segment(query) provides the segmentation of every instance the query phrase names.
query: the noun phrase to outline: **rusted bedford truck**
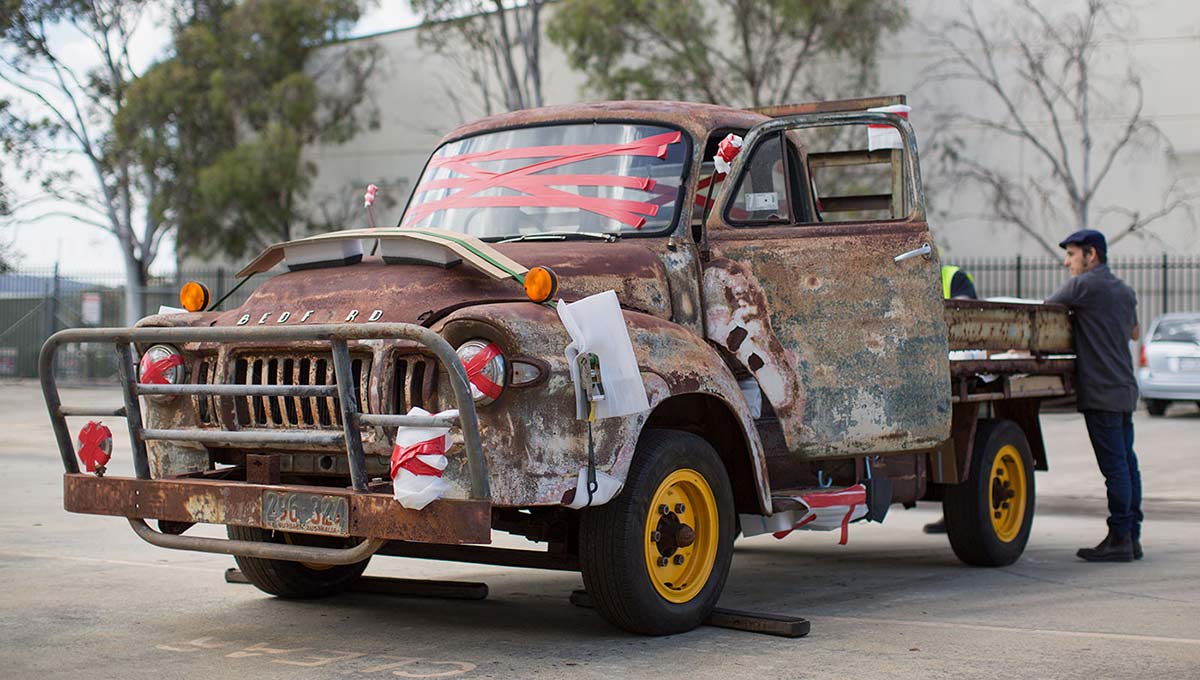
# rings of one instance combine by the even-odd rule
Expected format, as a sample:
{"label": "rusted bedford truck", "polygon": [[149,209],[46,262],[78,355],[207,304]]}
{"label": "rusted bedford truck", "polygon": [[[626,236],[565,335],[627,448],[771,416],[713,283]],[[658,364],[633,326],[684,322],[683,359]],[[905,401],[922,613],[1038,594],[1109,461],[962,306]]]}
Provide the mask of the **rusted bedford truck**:
{"label": "rusted bedford truck", "polygon": [[[1034,515],[1034,470],[1047,468],[1038,415],[1041,399],[1072,393],[1072,337],[1065,308],[943,299],[912,129],[902,115],[867,110],[903,102],[893,97],[748,110],[670,102],[616,102],[537,109],[498,116],[455,129],[433,153],[396,228],[336,232],[271,247],[241,273],[242,277],[277,270],[238,308],[151,316],[134,328],[64,330],[45,343],[41,379],[63,463],[67,511],[126,517],[139,536],[160,547],[233,554],[249,581],[283,598],[320,596],[348,588],[375,554],[579,571],[599,613],[623,629],[654,635],[687,630],[701,623],[716,604],[728,574],[735,536],[818,527],[837,529],[863,517],[881,522],[889,505],[941,500],[954,553],[972,565],[1005,565],[1020,558]],[[616,418],[589,417],[611,375],[603,362],[572,363],[563,350],[573,341],[554,306],[614,290],[649,408]],[[73,342],[111,343],[120,359],[124,405],[117,408],[61,404],[52,371],[55,349]],[[442,497],[417,511],[396,502],[389,465],[401,429],[428,426],[450,427]],[[78,455],[95,467],[104,443],[92,424],[77,438],[80,417],[123,417],[130,432],[135,479],[79,471]],[[487,545],[494,530],[545,543],[546,550],[509,550]],[[229,540],[187,534],[195,523],[227,524]],[[891,130],[895,145],[864,149],[868,130]],[[732,166],[719,173],[712,159],[723,154]],[[1003,349],[1022,358],[987,358]]]}

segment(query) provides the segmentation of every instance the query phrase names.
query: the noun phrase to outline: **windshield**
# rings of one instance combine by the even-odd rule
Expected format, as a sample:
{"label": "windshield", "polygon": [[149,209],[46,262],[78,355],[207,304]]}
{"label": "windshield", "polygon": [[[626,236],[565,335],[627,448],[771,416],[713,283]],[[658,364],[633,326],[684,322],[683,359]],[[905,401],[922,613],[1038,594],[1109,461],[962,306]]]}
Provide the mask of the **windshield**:
{"label": "windshield", "polygon": [[1165,320],[1161,321],[1156,328],[1151,341],[1196,343],[1200,344],[1200,318]]}
{"label": "windshield", "polygon": [[673,222],[686,165],[687,147],[680,131],[658,126],[627,124],[574,124],[508,130],[483,134],[443,145],[430,159],[401,223],[401,227],[435,227],[483,238],[502,238],[545,233],[653,233],[665,231]]}

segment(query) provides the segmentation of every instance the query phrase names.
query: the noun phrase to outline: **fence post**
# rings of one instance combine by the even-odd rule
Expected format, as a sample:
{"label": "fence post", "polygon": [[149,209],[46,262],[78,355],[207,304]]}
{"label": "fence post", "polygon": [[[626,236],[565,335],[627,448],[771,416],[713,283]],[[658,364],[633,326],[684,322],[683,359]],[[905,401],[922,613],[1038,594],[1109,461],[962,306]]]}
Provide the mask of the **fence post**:
{"label": "fence post", "polygon": [[1015,260],[1016,293],[1015,297],[1020,298],[1022,297],[1022,256],[1018,253]]}
{"label": "fence post", "polygon": [[1164,314],[1169,312],[1169,302],[1168,287],[1169,283],[1168,264],[1168,254],[1164,253],[1162,256],[1162,313]]}
{"label": "fence post", "polygon": [[225,267],[219,266],[217,272],[217,276],[215,296],[214,300],[218,300],[222,299],[225,293]]}
{"label": "fence post", "polygon": [[49,314],[47,338],[58,330],[58,322],[57,318],[59,301],[61,290],[59,263],[56,262],[54,269],[52,289],[50,299],[48,303]]}

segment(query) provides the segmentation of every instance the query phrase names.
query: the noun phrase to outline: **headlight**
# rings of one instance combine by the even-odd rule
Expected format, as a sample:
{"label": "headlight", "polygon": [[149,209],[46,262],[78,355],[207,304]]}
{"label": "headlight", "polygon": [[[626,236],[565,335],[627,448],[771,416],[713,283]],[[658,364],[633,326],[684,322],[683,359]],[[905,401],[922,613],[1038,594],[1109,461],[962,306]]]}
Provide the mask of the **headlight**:
{"label": "headlight", "polygon": [[[170,345],[153,345],[142,356],[139,363],[138,382],[145,384],[159,385],[166,384],[182,384],[185,379],[185,369],[183,357],[179,351]],[[166,395],[153,395],[158,399],[171,399]]]}
{"label": "headlight", "polygon": [[480,339],[472,339],[462,344],[456,351],[465,368],[475,402],[480,405],[490,404],[500,396],[506,384],[506,372],[505,359],[496,343]]}

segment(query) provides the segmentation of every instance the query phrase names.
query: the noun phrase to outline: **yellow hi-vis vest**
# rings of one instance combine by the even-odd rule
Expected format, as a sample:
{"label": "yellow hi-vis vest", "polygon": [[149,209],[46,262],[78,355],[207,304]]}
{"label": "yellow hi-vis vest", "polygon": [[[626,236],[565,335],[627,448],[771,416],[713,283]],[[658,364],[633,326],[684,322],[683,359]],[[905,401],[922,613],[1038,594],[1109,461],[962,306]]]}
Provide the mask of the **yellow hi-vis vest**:
{"label": "yellow hi-vis vest", "polygon": [[[951,299],[951,286],[953,277],[961,269],[956,266],[943,266],[941,270],[943,295],[945,299]],[[966,275],[973,285],[974,280],[972,275],[968,273]]]}

